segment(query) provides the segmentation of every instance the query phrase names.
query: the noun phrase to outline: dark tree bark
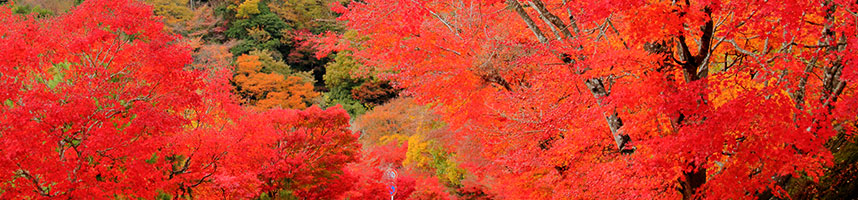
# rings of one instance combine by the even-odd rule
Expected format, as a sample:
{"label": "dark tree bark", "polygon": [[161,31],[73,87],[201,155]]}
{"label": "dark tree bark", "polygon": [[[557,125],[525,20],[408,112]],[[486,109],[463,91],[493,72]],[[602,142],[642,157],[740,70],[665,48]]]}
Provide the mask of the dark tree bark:
{"label": "dark tree bark", "polygon": [[[617,146],[618,152],[625,153],[633,153],[634,148],[628,145],[632,139],[626,134],[622,133],[621,129],[623,125],[622,120],[617,112],[613,112],[605,117],[613,138]],[[537,11],[540,15],[548,24],[561,32],[568,38],[575,38],[568,30],[567,26],[561,19],[549,11],[540,0],[532,0],[531,4]],[[541,43],[548,43],[548,39],[526,12],[517,0],[507,0],[507,4],[517,13],[536,36]],[[599,106],[603,106],[600,99],[609,95],[610,91],[607,90],[601,78],[588,79],[584,82],[590,91],[597,100]],[[568,56],[560,55],[558,56],[568,64],[574,62],[574,59],[570,59]]]}

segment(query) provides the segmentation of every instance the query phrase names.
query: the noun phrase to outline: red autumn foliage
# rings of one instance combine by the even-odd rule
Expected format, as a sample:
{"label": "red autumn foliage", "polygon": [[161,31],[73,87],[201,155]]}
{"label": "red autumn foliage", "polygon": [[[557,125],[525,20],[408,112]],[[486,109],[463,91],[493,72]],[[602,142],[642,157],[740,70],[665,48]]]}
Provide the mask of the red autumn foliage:
{"label": "red autumn foliage", "polygon": [[190,64],[190,52],[180,44],[172,43],[177,37],[162,32],[163,26],[143,4],[120,1],[87,1],[67,14],[48,20],[38,20],[25,16],[13,15],[7,7],[0,8],[0,36],[0,50],[3,54],[0,63],[3,73],[2,87],[4,91],[0,96],[6,103],[1,109],[0,125],[3,131],[0,142],[3,147],[0,158],[0,178],[5,198],[45,197],[68,198],[95,198],[115,195],[154,196],[155,190],[141,190],[136,188],[161,188],[167,183],[161,170],[169,165],[165,162],[148,162],[168,141],[161,138],[173,137],[182,132],[184,124],[188,123],[183,111],[199,107],[201,98],[197,91],[202,85],[197,72],[181,70],[183,65]]}
{"label": "red autumn foliage", "polygon": [[[407,143],[399,144],[396,142],[391,142],[387,144],[370,147],[359,162],[348,165],[347,171],[353,174],[357,179],[355,185],[352,189],[345,193],[344,198],[353,199],[390,199],[391,193],[391,186],[395,187],[396,191],[393,195],[394,199],[454,199],[446,192],[447,188],[434,176],[415,171],[414,169],[403,166],[402,165],[408,147]],[[385,173],[389,170],[394,170],[397,174],[395,179],[389,179],[385,177]]]}
{"label": "red autumn foliage", "polygon": [[[169,32],[150,7],[136,0],[89,0],[57,16],[20,15],[4,4],[0,11],[0,199],[149,199],[163,197],[194,199],[296,198],[301,199],[389,199],[391,185],[397,188],[393,199],[663,199],[667,198],[708,199],[788,198],[787,183],[797,179],[820,179],[832,162],[833,144],[854,142],[858,117],[856,90],[858,51],[858,3],[842,0],[733,1],[551,0],[405,1],[365,0],[332,6],[353,37],[341,37],[331,33],[307,44],[322,44],[321,52],[302,45],[286,57],[289,63],[320,76],[323,59],[312,59],[310,54],[344,50],[383,77],[352,90],[355,99],[380,107],[356,122],[371,132],[362,139],[375,139],[362,148],[342,107],[293,109],[281,107],[305,108],[303,97],[317,96],[309,80],[259,73],[260,60],[240,56],[236,77],[228,47],[192,40],[192,44]],[[204,6],[190,20],[200,26],[183,31],[192,36],[213,37],[205,32],[221,22]],[[255,108],[241,106],[231,83],[242,83],[261,103]],[[401,87],[418,102],[432,106],[439,119],[407,101],[381,105],[398,94]],[[834,185],[845,185],[856,167],[848,163],[840,166],[844,172],[829,177]],[[384,178],[387,170],[397,170],[396,179]],[[797,189],[827,189],[811,186]]]}
{"label": "red autumn foliage", "polygon": [[219,56],[197,54],[211,59],[191,66],[191,47],[180,42],[179,37],[164,32],[164,26],[147,5],[131,0],[90,0],[60,16],[36,19],[12,13],[8,7],[0,7],[0,52],[1,86],[0,98],[4,103],[0,110],[0,194],[5,199],[69,198],[73,199],[154,198],[158,195],[168,195],[177,198],[248,198],[286,194],[301,198],[337,198],[352,187],[353,177],[344,170],[345,164],[356,161],[360,146],[354,133],[348,129],[349,116],[340,106],[327,109],[312,107],[302,110],[275,109],[262,111],[241,107],[230,92],[231,67]]}
{"label": "red autumn foliage", "polygon": [[[341,17],[349,29],[364,37],[356,41],[343,41],[321,49],[351,51],[354,57],[379,71],[422,103],[432,105],[459,137],[475,141],[473,164],[463,164],[471,172],[494,181],[488,190],[500,198],[529,199],[602,198],[709,198],[713,199],[786,197],[787,193],[783,188],[789,179],[803,177],[818,178],[833,159],[825,143],[830,140],[843,140],[856,132],[855,59],[856,39],[855,2],[826,0],[810,1],[598,1],[512,0],[502,1],[407,1],[369,0],[350,2]],[[336,37],[324,37],[319,44],[330,44]]]}

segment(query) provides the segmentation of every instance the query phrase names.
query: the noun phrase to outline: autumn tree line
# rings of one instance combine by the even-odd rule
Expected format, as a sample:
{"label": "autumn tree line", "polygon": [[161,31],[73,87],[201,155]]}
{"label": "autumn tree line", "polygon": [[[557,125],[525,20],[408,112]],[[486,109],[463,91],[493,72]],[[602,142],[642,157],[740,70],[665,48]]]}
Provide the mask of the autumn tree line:
{"label": "autumn tree line", "polygon": [[537,199],[858,199],[858,140],[858,99],[856,93],[858,50],[858,2],[843,0],[729,1],[592,0],[153,0],[0,0],[0,173],[0,199],[391,199]]}
{"label": "autumn tree line", "polygon": [[[464,170],[453,161],[452,154],[440,141],[442,122],[424,106],[417,105],[409,98],[398,98],[400,90],[370,71],[363,71],[362,65],[347,54],[317,55],[313,42],[307,39],[326,32],[345,33],[343,27],[329,7],[334,1],[262,1],[112,0],[56,1],[22,0],[5,2],[0,9],[0,50],[2,54],[3,78],[0,163],[0,197],[7,199],[388,199],[391,184],[396,186],[395,199],[419,198],[432,199],[474,194],[482,195],[478,189],[463,189]],[[395,180],[383,179],[383,172],[393,170],[399,175]]]}

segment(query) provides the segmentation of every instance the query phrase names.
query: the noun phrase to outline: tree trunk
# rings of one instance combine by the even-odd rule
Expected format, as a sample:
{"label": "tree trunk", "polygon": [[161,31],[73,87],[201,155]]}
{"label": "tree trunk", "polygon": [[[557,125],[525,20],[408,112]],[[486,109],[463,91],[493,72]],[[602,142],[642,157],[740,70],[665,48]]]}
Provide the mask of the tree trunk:
{"label": "tree trunk", "polygon": [[[606,116],[606,121],[612,134],[612,137],[617,145],[619,152],[626,153],[632,153],[635,149],[627,145],[631,140],[627,134],[623,134],[621,130],[623,123],[617,112],[613,112],[612,114]],[[546,22],[549,26],[553,26],[557,30],[563,33],[562,34],[568,38],[574,37],[568,30],[566,25],[557,16],[552,14],[546,9],[541,1],[537,0],[533,0],[532,4],[537,10],[541,18],[547,19]],[[517,0],[507,0],[507,4],[519,15],[528,27],[542,43],[548,43],[548,39],[526,12]],[[599,106],[602,106],[600,98],[608,96],[609,94],[600,78],[585,80],[585,84],[597,100]],[[560,55],[561,60],[567,63],[571,63],[572,60]]]}
{"label": "tree trunk", "polygon": [[683,172],[683,178],[680,182],[679,190],[682,194],[682,199],[685,200],[694,199],[698,188],[703,185],[706,181],[706,169],[698,165],[692,163],[692,167],[693,171]]}

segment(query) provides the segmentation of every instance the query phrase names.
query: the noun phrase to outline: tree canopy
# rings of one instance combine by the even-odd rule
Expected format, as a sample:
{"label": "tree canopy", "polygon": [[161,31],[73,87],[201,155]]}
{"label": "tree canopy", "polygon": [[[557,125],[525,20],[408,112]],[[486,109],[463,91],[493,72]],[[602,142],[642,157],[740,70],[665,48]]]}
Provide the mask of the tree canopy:
{"label": "tree canopy", "polygon": [[[542,0],[472,1],[402,1],[368,0],[337,7],[348,29],[368,39],[327,42],[329,50],[354,52],[352,56],[375,68],[422,102],[432,106],[458,135],[478,140],[478,155],[489,162],[474,163],[469,171],[495,179],[490,188],[504,198],[522,199],[565,198],[763,198],[774,195],[785,199],[788,194],[783,188],[790,179],[818,179],[832,162],[832,152],[826,142],[845,140],[856,132],[855,84],[856,2],[824,0],[816,1],[546,1]],[[338,41],[334,38],[319,41]]]}
{"label": "tree canopy", "polygon": [[0,143],[0,199],[556,199],[854,199],[858,190],[858,97],[856,91],[858,52],[858,2],[842,0],[731,1],[719,0],[606,0],[584,1],[548,0],[123,0],[0,0]]}

